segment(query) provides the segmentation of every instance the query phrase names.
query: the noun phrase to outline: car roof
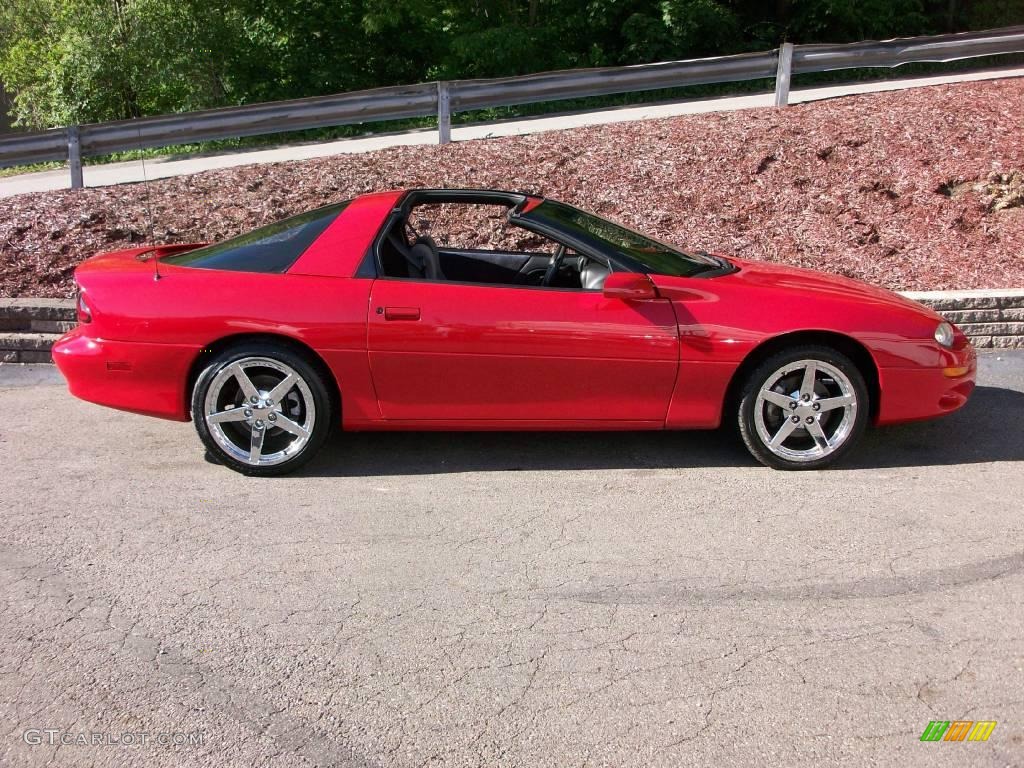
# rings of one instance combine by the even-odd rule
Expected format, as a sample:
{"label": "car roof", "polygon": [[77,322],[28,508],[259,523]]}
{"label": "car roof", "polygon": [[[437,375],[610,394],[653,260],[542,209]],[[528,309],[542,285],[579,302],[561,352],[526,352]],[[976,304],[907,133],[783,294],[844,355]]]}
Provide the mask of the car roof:
{"label": "car roof", "polygon": [[529,200],[536,200],[538,204],[544,198],[526,193],[492,189],[452,188],[411,188],[403,191],[399,206],[406,210],[420,204],[460,203],[467,204],[500,205],[511,207],[519,206]]}

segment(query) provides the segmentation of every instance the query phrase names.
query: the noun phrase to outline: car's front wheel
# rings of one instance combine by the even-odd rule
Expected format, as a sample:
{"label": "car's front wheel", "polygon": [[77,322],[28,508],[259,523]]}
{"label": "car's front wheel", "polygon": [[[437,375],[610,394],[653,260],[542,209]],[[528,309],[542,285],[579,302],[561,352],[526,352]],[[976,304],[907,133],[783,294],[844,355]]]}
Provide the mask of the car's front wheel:
{"label": "car's front wheel", "polygon": [[193,420],[200,438],[213,456],[228,467],[248,475],[281,475],[293,471],[308,461],[322,445],[328,435],[332,417],[330,395],[321,374],[304,356],[283,345],[257,342],[241,344],[223,351],[211,360],[198,377],[192,395]]}
{"label": "car's front wheel", "polygon": [[784,350],[763,361],[747,378],[742,389],[738,413],[739,430],[746,445],[757,461],[774,468],[790,470],[817,469],[836,462],[853,447],[865,430],[869,414],[869,396],[863,375],[848,357],[826,346],[807,345]]}

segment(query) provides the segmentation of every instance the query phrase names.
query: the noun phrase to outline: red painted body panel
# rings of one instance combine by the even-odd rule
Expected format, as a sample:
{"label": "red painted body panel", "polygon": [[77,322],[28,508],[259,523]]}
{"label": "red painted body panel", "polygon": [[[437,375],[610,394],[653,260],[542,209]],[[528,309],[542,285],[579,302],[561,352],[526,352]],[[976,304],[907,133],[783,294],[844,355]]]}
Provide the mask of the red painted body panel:
{"label": "red painted body panel", "polygon": [[359,265],[380,229],[384,220],[403,195],[403,191],[391,191],[360,196],[352,201],[341,214],[301,256],[295,264],[288,270],[288,274],[297,275],[335,277],[350,277],[356,274]]}
{"label": "red painted body panel", "polygon": [[[631,303],[605,297],[598,292],[403,280],[377,279],[372,287],[368,334],[370,362],[383,417],[390,419],[459,420],[640,420],[663,422],[676,375],[678,360],[678,335],[673,311],[668,300]],[[418,319],[387,319],[389,308],[416,308]]]}
{"label": "red painted body panel", "polygon": [[968,374],[954,378],[947,378],[935,369],[911,369],[907,368],[887,369],[883,373],[881,410],[875,423],[882,425],[927,419],[953,412],[964,405],[975,387],[976,363],[972,356]]}
{"label": "red painted body panel", "polygon": [[[876,423],[885,424],[939,415],[955,408],[941,407],[937,403],[964,381],[947,379],[940,369],[974,359],[973,348],[958,353],[943,349],[933,339],[934,330],[942,318],[931,310],[892,293],[837,276],[786,267],[731,259],[740,269],[735,273],[710,280],[650,275],[662,295],[671,298],[678,318],[681,342],[679,379],[667,419],[668,428],[704,428],[718,426],[728,385],[737,366],[761,345],[784,335],[801,332],[822,332],[836,334],[855,340],[867,350],[878,371],[881,394]],[[911,371],[930,396],[923,402],[907,395],[904,372]],[[975,367],[963,379],[974,379]]]}
{"label": "red painted body panel", "polygon": [[741,270],[712,280],[651,275],[661,294],[674,302],[680,326],[682,360],[740,361],[765,339],[802,330],[832,331],[854,338],[871,347],[878,365],[938,365],[941,348],[933,341],[934,328],[943,319],[930,310],[897,295],[840,277],[780,266],[732,260]]}
{"label": "red painted body panel", "polygon": [[371,421],[346,421],[345,429],[349,431],[535,431],[543,432],[562,431],[642,431],[661,430],[665,428],[664,420],[571,420],[549,419],[525,419],[513,421],[488,419],[461,419],[382,419]]}
{"label": "red painted body panel", "polygon": [[68,382],[70,392],[81,399],[103,405],[146,415],[177,420],[189,420],[183,405],[183,383],[197,351],[188,345],[142,343],[102,340],[87,336],[87,326],[80,326],[64,336],[53,349],[52,358]]}
{"label": "red painted body panel", "polygon": [[[211,346],[242,334],[275,335],[310,347],[330,369],[342,399],[341,423],[348,429],[643,429],[716,427],[721,420],[725,395],[739,366],[760,346],[784,335],[803,331],[839,334],[863,346],[876,368],[880,387],[878,424],[938,416],[962,406],[973,387],[976,367],[973,349],[945,350],[931,338],[940,317],[927,309],[885,291],[835,276],[732,259],[739,271],[707,280],[651,275],[660,298],[635,302],[586,291],[355,277],[377,233],[404,193],[389,192],[357,197],[285,274],[220,271],[161,264],[158,258],[186,246],[102,254],[84,263],[76,272],[94,319],[63,337],[54,348],[54,358],[77,397],[114,407],[171,419],[188,420],[189,377]],[[962,376],[947,379],[942,368],[968,367]]]}
{"label": "red painted body panel", "polygon": [[[103,291],[93,282],[87,295],[93,310],[93,322],[76,330],[104,343],[109,360],[114,353],[109,343],[146,339],[136,347],[146,348],[145,355],[170,354],[171,348],[186,348],[191,352],[185,370],[168,370],[168,378],[176,380],[177,407],[171,418],[188,419],[186,374],[201,352],[226,337],[269,332],[304,344],[317,352],[330,367],[339,385],[344,380],[345,416],[353,418],[376,418],[380,416],[369,372],[366,349],[366,313],[371,280],[309,277],[301,275],[225,272],[166,266],[159,267],[162,278],[156,281],[146,275],[123,286],[122,290]],[[92,385],[80,381],[81,388],[106,390],[112,386],[125,391],[128,402],[137,402],[152,383],[145,378],[121,374],[98,375]],[[67,352],[64,338],[55,345],[55,360]],[[86,399],[109,398],[109,394],[82,395]],[[144,354],[134,347],[117,351]],[[137,359],[125,358],[135,366]]]}

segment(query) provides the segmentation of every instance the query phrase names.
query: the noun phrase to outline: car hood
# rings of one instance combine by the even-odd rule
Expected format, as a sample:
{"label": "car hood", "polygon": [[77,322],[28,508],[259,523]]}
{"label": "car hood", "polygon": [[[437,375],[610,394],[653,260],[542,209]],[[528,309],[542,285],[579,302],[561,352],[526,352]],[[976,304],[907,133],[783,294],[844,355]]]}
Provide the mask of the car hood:
{"label": "car hood", "polygon": [[[721,255],[738,268],[736,272],[712,280],[717,281],[726,281],[732,285],[748,287],[752,289],[789,292],[804,296],[814,295],[820,298],[874,305],[884,310],[912,311],[939,320],[943,319],[930,308],[885,289],[839,275],[773,263],[750,261]],[[662,276],[657,276],[655,282],[664,295],[666,288],[670,294],[673,288],[680,285],[680,281],[663,282]],[[687,288],[697,288],[695,280],[685,280]]]}

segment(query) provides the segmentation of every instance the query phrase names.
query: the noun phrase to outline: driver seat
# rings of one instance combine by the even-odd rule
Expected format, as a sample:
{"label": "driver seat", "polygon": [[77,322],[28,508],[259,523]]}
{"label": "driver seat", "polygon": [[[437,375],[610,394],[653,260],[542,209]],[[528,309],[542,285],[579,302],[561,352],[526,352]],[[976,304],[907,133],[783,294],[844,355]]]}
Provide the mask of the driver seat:
{"label": "driver seat", "polygon": [[434,240],[429,235],[422,235],[417,238],[406,255],[409,268],[409,276],[430,280],[445,280],[446,278],[441,268],[438,248]]}
{"label": "driver seat", "polygon": [[580,277],[581,287],[585,290],[599,290],[603,289],[604,284],[611,271],[607,266],[595,261],[590,261],[580,269]]}

